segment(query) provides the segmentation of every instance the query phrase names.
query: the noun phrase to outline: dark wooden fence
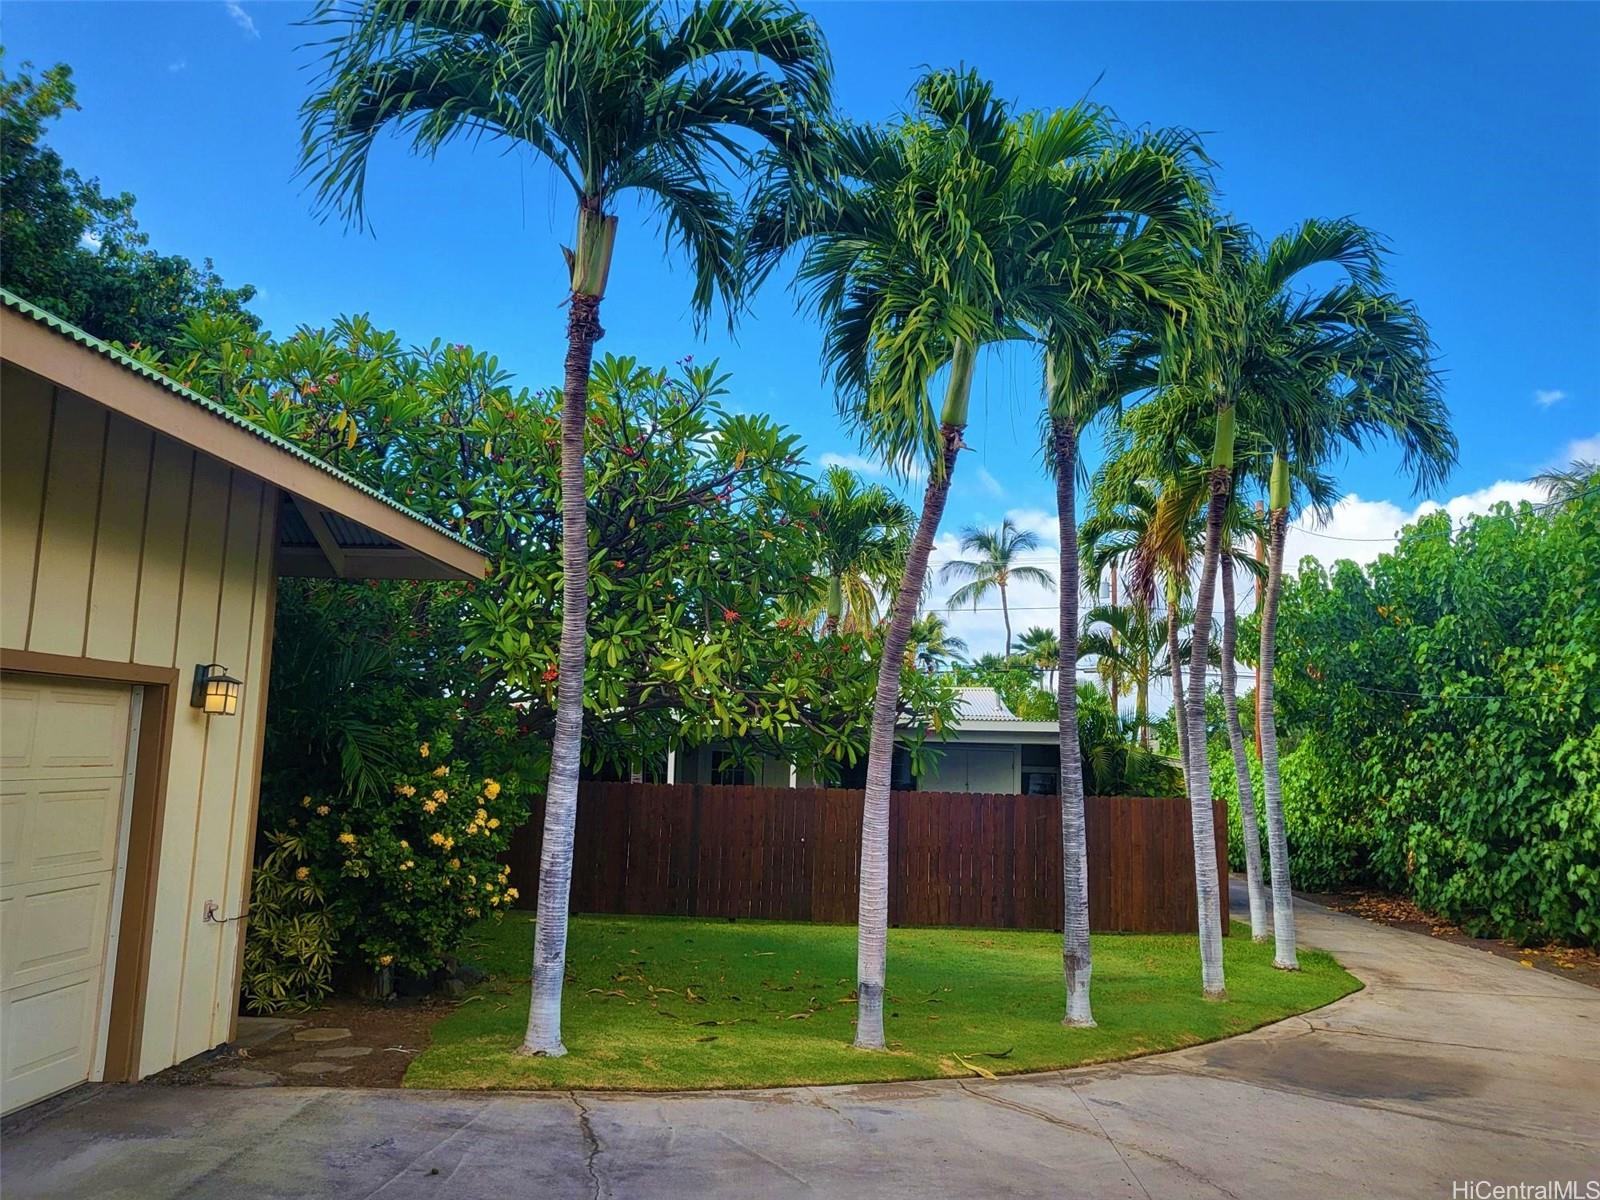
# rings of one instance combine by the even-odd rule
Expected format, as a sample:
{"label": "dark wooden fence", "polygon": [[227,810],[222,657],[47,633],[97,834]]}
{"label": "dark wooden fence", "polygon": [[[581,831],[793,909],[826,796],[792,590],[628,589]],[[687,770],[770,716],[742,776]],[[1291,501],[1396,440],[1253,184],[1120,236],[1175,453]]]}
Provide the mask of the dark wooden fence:
{"label": "dark wooden fence", "polygon": [[[862,795],[859,790],[585,783],[580,792],[570,907],[572,912],[750,918],[847,923],[856,921]],[[1059,930],[1063,912],[1059,797],[896,791],[891,802],[890,923]],[[1091,927],[1104,932],[1192,932],[1198,924],[1189,812],[1185,799],[1092,796],[1085,800]],[[528,825],[515,834],[507,860],[523,906],[532,908],[537,889],[544,806],[539,801]],[[1225,805],[1214,809],[1222,917],[1227,920],[1227,831]]]}

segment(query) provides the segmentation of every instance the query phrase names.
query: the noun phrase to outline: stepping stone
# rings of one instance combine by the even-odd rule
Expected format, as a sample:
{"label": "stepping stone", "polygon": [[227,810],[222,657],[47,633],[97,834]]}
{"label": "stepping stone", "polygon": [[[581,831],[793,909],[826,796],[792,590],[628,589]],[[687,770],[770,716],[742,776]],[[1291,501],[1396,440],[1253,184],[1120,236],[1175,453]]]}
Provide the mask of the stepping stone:
{"label": "stepping stone", "polygon": [[369,1055],[373,1052],[372,1047],[362,1046],[339,1046],[318,1051],[316,1055],[317,1059],[347,1059],[363,1057]]}
{"label": "stepping stone", "polygon": [[240,1016],[234,1045],[241,1048],[254,1048],[302,1025],[304,1021],[287,1018],[256,1017]]}
{"label": "stepping stone", "polygon": [[293,1035],[294,1040],[302,1042],[329,1042],[347,1039],[352,1036],[348,1029],[333,1027],[319,1027],[298,1031]]}
{"label": "stepping stone", "polygon": [[288,1070],[298,1075],[315,1076],[343,1073],[349,1071],[350,1067],[324,1061],[308,1061],[291,1065]]}
{"label": "stepping stone", "polygon": [[264,1087],[277,1085],[280,1081],[276,1075],[267,1072],[243,1068],[230,1068],[215,1072],[208,1078],[211,1083],[237,1087]]}

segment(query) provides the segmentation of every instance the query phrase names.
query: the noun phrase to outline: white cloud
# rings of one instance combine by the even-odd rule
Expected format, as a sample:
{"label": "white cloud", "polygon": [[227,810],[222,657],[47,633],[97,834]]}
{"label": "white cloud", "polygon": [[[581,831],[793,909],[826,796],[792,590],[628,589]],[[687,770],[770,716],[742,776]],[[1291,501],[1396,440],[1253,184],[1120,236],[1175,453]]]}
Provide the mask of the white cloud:
{"label": "white cloud", "polygon": [[170,73],[178,73],[186,69],[188,65],[186,59],[180,58],[169,63],[166,69]]}
{"label": "white cloud", "polygon": [[[839,466],[859,474],[876,477],[888,477],[891,473],[883,463],[858,454],[844,454],[833,452],[826,452],[819,456],[818,464],[823,467]],[[925,477],[925,469],[919,464],[912,464],[906,474],[911,481],[919,481]]]}
{"label": "white cloud", "polygon": [[979,466],[974,473],[981,488],[991,496],[996,498],[1003,497],[1005,493],[1005,488],[986,467]]}
{"label": "white cloud", "polygon": [[1293,571],[1302,557],[1312,557],[1326,565],[1343,558],[1367,565],[1395,546],[1400,529],[1426,515],[1444,509],[1458,526],[1468,515],[1488,512],[1496,503],[1540,502],[1545,499],[1543,489],[1529,482],[1501,480],[1476,491],[1448,499],[1443,505],[1427,500],[1408,510],[1388,500],[1366,500],[1353,492],[1337,502],[1327,523],[1318,524],[1306,516],[1292,524],[1285,545],[1285,571]]}
{"label": "white cloud", "polygon": [[1555,389],[1537,389],[1534,393],[1534,401],[1540,408],[1548,408],[1566,399],[1566,394],[1563,390]]}
{"label": "white cloud", "polygon": [[[1004,649],[1004,623],[996,593],[984,599],[976,612],[969,608],[949,612],[949,595],[962,585],[962,580],[942,581],[942,566],[952,560],[967,557],[960,549],[960,528],[953,524],[940,532],[930,557],[924,609],[939,612],[953,633],[967,642],[969,658]],[[1012,619],[1013,641],[1034,624],[1054,629],[1057,623],[1057,599],[1055,590],[1036,583],[1020,581],[1009,584],[1007,597]],[[1054,577],[1058,575],[1059,538],[1055,512],[1036,508],[1017,508],[1003,513],[1016,525],[1039,535],[1039,549],[1025,554],[1026,565],[1043,567]]]}
{"label": "white cloud", "polygon": [[1568,444],[1563,452],[1562,461],[1556,465],[1563,466],[1575,461],[1600,462],[1600,432],[1593,436],[1574,440]]}
{"label": "white cloud", "polygon": [[252,37],[259,37],[259,31],[252,17],[245,10],[240,0],[224,0],[224,6],[228,14],[239,28]]}

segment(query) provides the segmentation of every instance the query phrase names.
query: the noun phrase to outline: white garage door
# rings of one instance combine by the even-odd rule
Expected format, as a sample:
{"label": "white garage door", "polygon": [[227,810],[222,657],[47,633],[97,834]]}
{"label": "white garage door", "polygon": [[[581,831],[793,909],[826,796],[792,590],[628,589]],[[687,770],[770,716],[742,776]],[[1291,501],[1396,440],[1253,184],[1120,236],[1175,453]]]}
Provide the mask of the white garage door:
{"label": "white garage door", "polygon": [[0,1110],[10,1111],[99,1075],[102,1033],[111,984],[112,915],[120,883],[121,836],[131,773],[130,730],[135,697],[128,686],[10,675],[0,679]]}

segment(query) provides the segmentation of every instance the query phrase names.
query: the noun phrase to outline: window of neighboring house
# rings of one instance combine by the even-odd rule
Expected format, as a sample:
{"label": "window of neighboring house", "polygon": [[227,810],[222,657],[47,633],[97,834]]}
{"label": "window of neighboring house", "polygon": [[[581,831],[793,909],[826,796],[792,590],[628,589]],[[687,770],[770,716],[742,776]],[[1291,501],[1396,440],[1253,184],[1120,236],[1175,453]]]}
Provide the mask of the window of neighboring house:
{"label": "window of neighboring house", "polygon": [[1022,744],[1021,749],[1021,793],[1028,795],[1053,795],[1059,792],[1059,747],[1051,745],[1038,745]]}
{"label": "window of neighboring house", "polygon": [[[892,790],[916,790],[916,780],[911,770],[909,753],[904,747],[896,746],[892,762],[890,786]],[[866,783],[867,761],[863,756],[853,765],[841,765],[838,780],[830,786],[848,789],[864,789]]]}
{"label": "window of neighboring house", "polygon": [[714,748],[711,752],[711,779],[714,784],[752,786],[756,781],[753,768],[749,765],[738,763],[731,751]]}

